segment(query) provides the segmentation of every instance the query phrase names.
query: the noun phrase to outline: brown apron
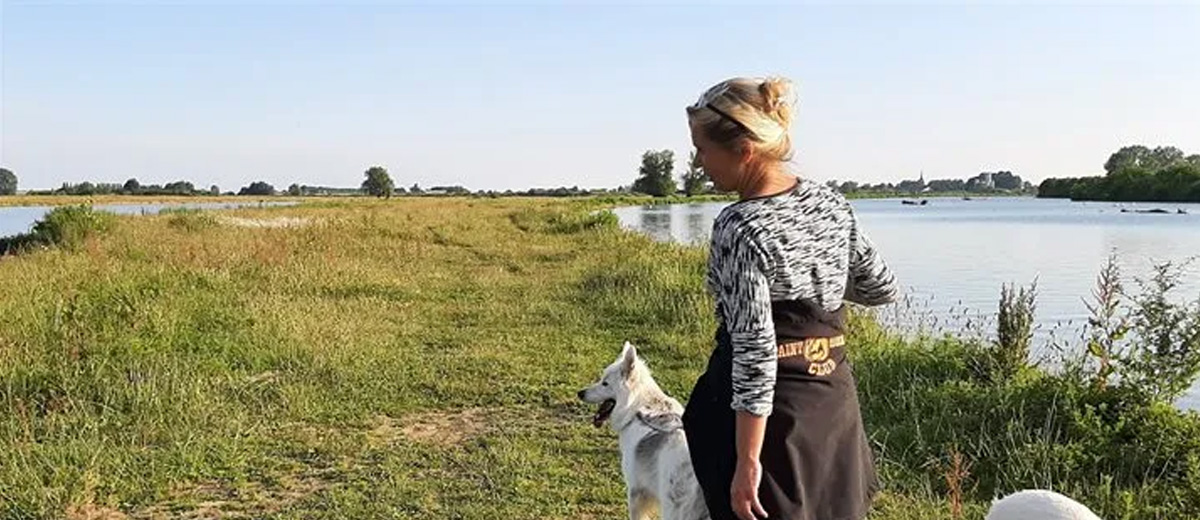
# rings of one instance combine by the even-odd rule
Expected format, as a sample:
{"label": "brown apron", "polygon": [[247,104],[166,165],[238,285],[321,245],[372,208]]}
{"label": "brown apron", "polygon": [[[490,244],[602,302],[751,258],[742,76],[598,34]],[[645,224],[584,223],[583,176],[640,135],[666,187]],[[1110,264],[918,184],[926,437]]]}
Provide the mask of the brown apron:
{"label": "brown apron", "polygon": [[[772,413],[768,418],[760,460],[764,472],[758,496],[770,519],[819,520],[860,520],[866,517],[879,484],[872,454],[863,426],[855,381],[843,347],[819,349],[779,358]],[[732,409],[732,349],[728,332],[722,326],[716,334],[716,345],[705,372],[698,380],[689,399],[683,419],[691,457],[697,477],[714,520],[736,519],[730,504],[730,489],[736,464],[735,413]],[[830,313],[808,300],[772,302],[777,341],[781,344],[809,338],[825,338],[843,335],[846,310]]]}

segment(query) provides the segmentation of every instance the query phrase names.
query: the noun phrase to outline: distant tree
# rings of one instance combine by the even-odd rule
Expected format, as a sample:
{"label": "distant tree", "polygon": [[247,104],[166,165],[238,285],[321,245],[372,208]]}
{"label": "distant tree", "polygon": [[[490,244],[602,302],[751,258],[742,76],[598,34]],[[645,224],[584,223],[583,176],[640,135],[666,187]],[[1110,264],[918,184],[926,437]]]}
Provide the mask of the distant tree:
{"label": "distant tree", "polygon": [[932,192],[942,192],[967,191],[967,182],[960,179],[940,179],[936,180],[928,181],[928,186]]}
{"label": "distant tree", "polygon": [[10,170],[4,168],[0,168],[0,195],[14,195],[18,187],[18,180],[15,174]]}
{"label": "distant tree", "polygon": [[704,192],[708,190],[709,179],[697,154],[693,149],[689,156],[688,171],[682,176],[684,191],[688,196],[693,196]]}
{"label": "distant tree", "polygon": [[122,191],[127,194],[136,194],[140,192],[141,188],[139,181],[135,178],[131,178],[125,182],[122,188]]}
{"label": "distant tree", "polygon": [[1188,202],[1194,184],[1200,181],[1200,169],[1184,162],[1177,162],[1172,165],[1156,172],[1153,177],[1152,188],[1149,192],[1149,198],[1159,201]]}
{"label": "distant tree", "polygon": [[1037,197],[1042,198],[1065,198],[1069,197],[1070,187],[1073,179],[1055,178],[1046,178],[1039,184],[1037,192]]}
{"label": "distant tree", "polygon": [[209,189],[209,194],[215,196],[217,196],[221,194],[220,188],[216,185],[212,185]]}
{"label": "distant tree", "polygon": [[372,166],[365,171],[366,178],[362,184],[362,190],[373,196],[390,198],[394,192],[394,183],[385,167],[379,166]]}
{"label": "distant tree", "polygon": [[918,180],[904,180],[897,185],[896,189],[903,192],[914,193],[920,192],[925,188],[925,184]]}
{"label": "distant tree", "polygon": [[163,186],[163,190],[170,194],[185,195],[193,195],[196,191],[193,183],[186,181],[174,181]]}
{"label": "distant tree", "polygon": [[1019,190],[1022,186],[1022,179],[1008,171],[1001,171],[994,174],[993,178],[995,189],[1012,190]]}
{"label": "distant tree", "polygon": [[1111,175],[1125,169],[1134,168],[1142,168],[1153,171],[1169,168],[1180,163],[1193,163],[1193,161],[1200,161],[1200,157],[1195,156],[1187,157],[1183,151],[1173,146],[1161,146],[1151,149],[1142,145],[1133,145],[1123,147],[1111,155],[1105,165],[1106,174]]}
{"label": "distant tree", "polygon": [[1194,155],[1188,156],[1176,147],[1162,146],[1152,149],[1139,145],[1124,147],[1111,155],[1105,166],[1107,171],[1103,177],[1047,179],[1037,188],[1037,196],[1048,198],[1070,198],[1075,200],[1119,201],[1200,202],[1200,156]]}
{"label": "distant tree", "polygon": [[674,159],[674,153],[670,150],[661,150],[659,151],[646,151],[643,155],[638,177],[633,186],[633,191],[657,197],[661,197],[674,194],[676,190],[676,185],[673,177]]}
{"label": "distant tree", "polygon": [[291,184],[287,190],[288,196],[300,196],[302,193],[301,186],[295,183]]}
{"label": "distant tree", "polygon": [[1173,146],[1160,146],[1151,151],[1150,156],[1152,164],[1149,166],[1151,169],[1158,170],[1170,168],[1178,164],[1186,162],[1186,157],[1184,152],[1178,148]]}
{"label": "distant tree", "polygon": [[845,181],[840,184],[837,189],[842,193],[851,193],[855,192],[859,190],[859,186],[857,182],[853,181]]}
{"label": "distant tree", "polygon": [[272,196],[276,194],[275,188],[271,185],[262,181],[255,181],[248,186],[241,188],[237,195],[268,196]]}
{"label": "distant tree", "polygon": [[1140,166],[1149,161],[1151,150],[1144,146],[1140,145],[1124,146],[1112,154],[1106,162],[1104,168],[1107,174],[1112,174],[1123,169]]}
{"label": "distant tree", "polygon": [[420,188],[419,184],[415,183],[414,184],[409,190],[410,193],[413,194],[419,195],[423,193],[422,189]]}

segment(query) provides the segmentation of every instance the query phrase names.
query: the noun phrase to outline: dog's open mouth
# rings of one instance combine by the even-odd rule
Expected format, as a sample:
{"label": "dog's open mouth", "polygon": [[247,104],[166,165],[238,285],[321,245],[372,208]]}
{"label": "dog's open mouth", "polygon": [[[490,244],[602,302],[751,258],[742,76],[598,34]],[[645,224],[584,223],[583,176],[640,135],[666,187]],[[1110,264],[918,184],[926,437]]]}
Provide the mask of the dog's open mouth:
{"label": "dog's open mouth", "polygon": [[593,418],[593,423],[595,427],[599,427],[603,425],[606,420],[610,417],[615,407],[616,403],[615,399],[607,399],[601,403],[596,413]]}

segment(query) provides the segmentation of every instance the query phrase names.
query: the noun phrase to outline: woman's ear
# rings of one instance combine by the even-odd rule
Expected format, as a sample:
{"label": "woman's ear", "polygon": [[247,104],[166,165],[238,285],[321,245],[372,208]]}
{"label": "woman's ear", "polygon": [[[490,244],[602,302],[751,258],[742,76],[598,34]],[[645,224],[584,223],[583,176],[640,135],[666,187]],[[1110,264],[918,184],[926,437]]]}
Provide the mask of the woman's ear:
{"label": "woman's ear", "polygon": [[753,162],[755,158],[754,148],[747,143],[738,144],[737,152],[740,166],[744,168],[748,167]]}

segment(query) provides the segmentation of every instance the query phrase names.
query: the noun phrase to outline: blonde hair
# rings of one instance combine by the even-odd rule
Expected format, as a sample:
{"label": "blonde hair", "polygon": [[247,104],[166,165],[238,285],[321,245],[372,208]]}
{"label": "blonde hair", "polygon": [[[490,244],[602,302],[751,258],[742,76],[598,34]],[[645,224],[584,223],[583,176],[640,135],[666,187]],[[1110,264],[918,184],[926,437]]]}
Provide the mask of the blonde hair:
{"label": "blonde hair", "polygon": [[789,161],[792,156],[792,146],[790,134],[793,107],[795,100],[791,81],[783,77],[755,78],[739,78],[723,81],[708,89],[695,104],[688,107],[687,112],[690,121],[701,129],[708,139],[732,150],[750,147],[758,156],[783,162]]}

